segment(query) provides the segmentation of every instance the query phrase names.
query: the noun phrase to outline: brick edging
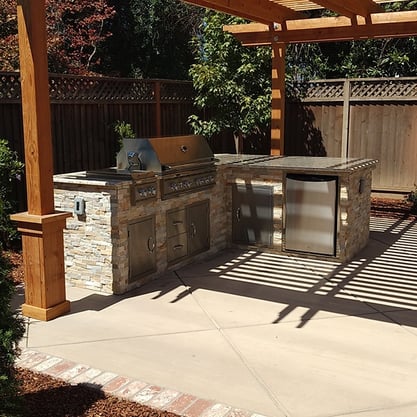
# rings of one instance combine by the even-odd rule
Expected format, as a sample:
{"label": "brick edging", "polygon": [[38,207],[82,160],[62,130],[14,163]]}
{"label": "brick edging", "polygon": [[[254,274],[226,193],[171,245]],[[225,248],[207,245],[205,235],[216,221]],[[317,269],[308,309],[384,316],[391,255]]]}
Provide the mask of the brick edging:
{"label": "brick edging", "polygon": [[199,398],[193,395],[154,385],[141,381],[122,376],[112,372],[105,371],[33,350],[27,349],[22,349],[21,355],[16,361],[16,366],[45,374],[72,384],[87,384],[100,389],[106,393],[120,398],[136,402],[153,408],[171,412],[184,417],[267,417],[262,415],[233,407],[210,400]]}

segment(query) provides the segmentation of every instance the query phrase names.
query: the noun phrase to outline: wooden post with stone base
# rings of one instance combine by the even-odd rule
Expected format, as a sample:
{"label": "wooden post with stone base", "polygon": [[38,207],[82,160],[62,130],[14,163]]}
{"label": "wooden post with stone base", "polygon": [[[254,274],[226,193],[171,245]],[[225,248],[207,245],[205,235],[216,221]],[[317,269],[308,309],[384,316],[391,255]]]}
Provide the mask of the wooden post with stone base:
{"label": "wooden post with stone base", "polygon": [[72,213],[59,213],[54,211],[53,164],[50,111],[46,45],[45,0],[18,0],[17,12],[18,20],[20,64],[24,137],[28,211],[12,215],[11,220],[18,222],[18,229],[22,234],[23,255],[25,279],[25,302],[22,307],[23,315],[46,321],[70,311],[70,303],[66,300],[65,285],[63,235],[66,219]]}

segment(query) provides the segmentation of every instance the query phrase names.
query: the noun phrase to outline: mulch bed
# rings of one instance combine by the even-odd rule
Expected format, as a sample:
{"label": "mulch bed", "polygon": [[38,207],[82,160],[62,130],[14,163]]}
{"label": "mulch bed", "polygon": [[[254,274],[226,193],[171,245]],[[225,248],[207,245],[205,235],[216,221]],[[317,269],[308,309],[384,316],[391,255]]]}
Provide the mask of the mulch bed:
{"label": "mulch bed", "polygon": [[[86,385],[72,385],[43,374],[35,373],[25,369],[17,369],[17,375],[21,383],[21,393],[27,412],[26,417],[108,417],[112,416],[123,417],[179,417],[175,414],[153,409],[134,402],[119,399],[113,396],[108,395],[99,390],[90,387]],[[373,198],[372,202],[371,215],[375,217],[400,218],[416,220],[417,214],[411,212],[411,204],[403,200],[379,199]],[[13,267],[11,277],[16,284],[22,284],[24,276],[21,253],[9,251],[5,253]]]}
{"label": "mulch bed", "polygon": [[18,368],[17,375],[21,383],[21,398],[23,399],[26,417],[121,417],[178,417],[178,415],[169,412],[157,410],[148,407],[137,403],[121,399],[108,395],[97,389],[82,384],[72,385],[43,374],[35,373],[28,370]]}
{"label": "mulch bed", "polygon": [[404,199],[391,199],[371,198],[371,215],[375,217],[400,218],[407,218],[413,220],[417,218],[417,213],[412,211],[412,203],[408,202]]}

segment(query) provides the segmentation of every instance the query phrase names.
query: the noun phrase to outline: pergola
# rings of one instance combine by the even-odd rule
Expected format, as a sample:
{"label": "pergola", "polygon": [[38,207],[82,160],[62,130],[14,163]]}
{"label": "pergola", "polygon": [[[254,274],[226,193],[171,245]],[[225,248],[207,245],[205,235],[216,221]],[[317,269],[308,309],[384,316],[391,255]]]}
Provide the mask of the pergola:
{"label": "pergola", "polygon": [[[376,0],[221,0],[185,0],[188,3],[220,11],[252,21],[252,23],[225,26],[224,30],[233,34],[243,45],[250,46],[270,45],[272,49],[272,91],[271,136],[271,154],[282,154],[284,138],[285,84],[285,52],[287,44],[344,41],[354,40],[413,36],[417,34],[417,11],[387,12],[382,8],[382,3],[400,3],[404,1]],[[334,16],[330,17],[310,18],[313,10],[325,10]]]}
{"label": "pergola", "polygon": [[[18,222],[18,228],[22,233],[23,252],[25,268],[25,302],[22,307],[23,315],[42,320],[49,320],[69,311],[70,304],[66,299],[65,288],[63,235],[66,219],[71,213],[56,212],[54,208],[53,167],[50,110],[48,84],[45,0],[18,0],[17,12],[18,18],[20,65],[28,206],[28,212],[13,214],[12,219]],[[244,46],[271,45],[272,57],[271,154],[283,154],[285,95],[285,49],[287,44],[296,43],[342,41],[375,38],[406,37],[417,35],[417,11],[385,12],[381,3],[399,3],[406,0],[314,0],[185,0],[188,3],[242,17],[254,23],[228,26],[223,29],[233,34]],[[334,13],[333,17],[310,18],[309,12],[317,9],[325,9]]]}

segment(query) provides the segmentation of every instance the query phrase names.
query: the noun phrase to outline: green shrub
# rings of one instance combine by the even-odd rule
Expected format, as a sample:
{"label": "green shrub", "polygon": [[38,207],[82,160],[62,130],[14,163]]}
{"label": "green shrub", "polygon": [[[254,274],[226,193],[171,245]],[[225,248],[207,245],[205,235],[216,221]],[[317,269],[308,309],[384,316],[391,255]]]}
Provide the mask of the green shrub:
{"label": "green shrub", "polygon": [[15,225],[10,219],[10,214],[14,213],[16,209],[16,202],[12,200],[12,190],[13,182],[20,180],[20,177],[23,171],[24,165],[22,162],[18,161],[17,153],[10,149],[6,140],[0,138],[0,247],[9,248],[16,244],[20,238]]}
{"label": "green shrub", "polygon": [[19,353],[18,344],[24,333],[24,327],[22,319],[18,317],[16,313],[11,310],[11,300],[14,293],[14,285],[10,278],[10,265],[4,257],[0,248],[0,417],[6,417],[19,416],[21,411],[21,406],[17,396],[19,384],[15,376],[15,360]]}
{"label": "green shrub", "polygon": [[121,148],[123,144],[123,139],[132,139],[136,137],[135,133],[130,123],[123,121],[117,120],[114,125],[114,130],[118,138],[119,149],[120,148]]}

